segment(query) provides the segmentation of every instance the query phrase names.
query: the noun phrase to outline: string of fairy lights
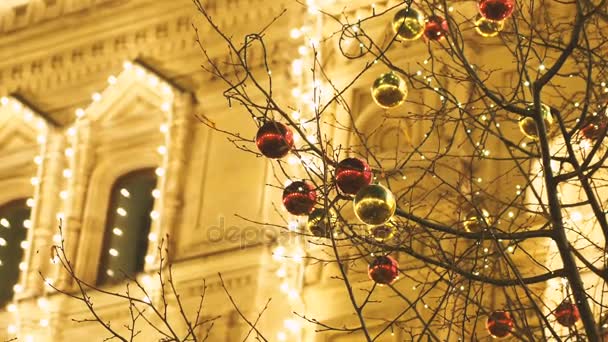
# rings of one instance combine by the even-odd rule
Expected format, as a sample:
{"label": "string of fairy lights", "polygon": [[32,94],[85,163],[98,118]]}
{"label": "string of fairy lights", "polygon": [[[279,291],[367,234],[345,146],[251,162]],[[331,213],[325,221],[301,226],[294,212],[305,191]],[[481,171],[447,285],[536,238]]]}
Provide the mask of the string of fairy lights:
{"label": "string of fairy lights", "polygon": [[[5,218],[0,218],[0,224],[3,228],[16,229],[27,229],[26,239],[19,242],[20,248],[24,251],[22,259],[18,264],[18,268],[20,272],[26,272],[28,268],[26,253],[30,247],[30,243],[32,235],[31,229],[33,225],[32,221],[35,210],[35,206],[40,195],[40,180],[42,176],[44,157],[46,153],[46,144],[49,134],[49,128],[46,120],[39,115],[36,111],[16,98],[10,96],[0,98],[0,105],[3,111],[18,117],[14,119],[21,119],[29,126],[35,129],[38,135],[36,139],[39,151],[32,160],[36,171],[34,175],[30,178],[30,182],[33,187],[32,197],[27,198],[25,203],[30,209],[30,218],[25,219],[20,226],[11,226],[9,221]],[[13,319],[18,321],[19,315],[18,307],[15,302],[11,302],[6,307],[7,312],[11,314]],[[10,322],[7,326],[7,333],[10,335],[16,334],[18,330],[18,325]],[[13,286],[13,293],[18,294],[22,293],[24,289],[22,284],[18,280]],[[8,242],[6,239],[0,238],[0,247],[8,247]],[[48,326],[48,319],[43,318],[39,320],[40,326]],[[24,338],[25,341],[32,341],[32,337],[27,334]],[[45,304],[44,299],[37,302],[41,307]],[[3,265],[2,260],[0,260],[0,265]]]}
{"label": "string of fairy lights", "polygon": [[[315,78],[309,67],[316,63],[315,58],[320,59],[319,47],[322,30],[322,16],[317,5],[314,0],[306,0],[306,14],[299,27],[292,28],[289,32],[290,37],[298,46],[295,56],[290,65],[290,74],[295,86],[291,89],[291,95],[295,104],[294,109],[291,113],[291,118],[299,124],[301,130],[305,133],[305,137],[295,134],[292,141],[297,145],[307,142],[313,143],[317,142],[317,124],[315,119],[319,101],[320,83]],[[304,273],[305,243],[300,239],[293,239],[278,239],[278,244],[273,251],[273,257],[278,265],[276,276],[281,279],[279,290],[289,297],[291,308],[303,305],[301,295]],[[306,171],[301,167],[310,168],[320,168],[314,162],[313,156],[303,153],[289,155],[287,160],[294,178],[301,178],[306,176]],[[283,322],[283,327],[277,333],[277,341],[301,341],[301,323],[296,318],[286,317]],[[288,223],[287,227],[292,237],[297,235],[306,222],[305,217],[293,215],[284,210],[288,218]],[[287,186],[294,181],[290,179],[283,184]]]}
{"label": "string of fairy lights", "polygon": [[[77,108],[74,113],[76,121],[63,132],[68,141],[68,145],[63,152],[66,160],[67,167],[62,170],[62,189],[58,195],[61,201],[55,218],[62,221],[69,216],[74,195],[71,189],[75,189],[77,164],[78,150],[84,142],[81,131],[91,120],[87,117],[90,113],[99,111],[96,107],[103,103],[104,99],[112,100],[119,97],[121,89],[116,88],[123,82],[136,82],[149,88],[161,98],[160,110],[164,117],[158,131],[163,135],[163,143],[156,148],[157,153],[162,156],[161,165],[154,170],[157,177],[157,185],[150,195],[154,198],[154,207],[150,213],[151,225],[148,237],[149,244],[145,258],[146,268],[153,268],[158,261],[158,254],[157,244],[162,228],[162,220],[163,196],[166,180],[165,174],[169,163],[170,125],[172,123],[175,97],[173,86],[145,67],[135,62],[125,61],[123,65],[123,70],[118,76],[110,75],[107,79],[108,86],[101,92],[95,92],[91,94],[91,103],[85,108]],[[26,200],[29,207],[34,207],[40,199],[40,188],[45,157],[47,150],[48,130],[43,121],[38,120],[37,124],[40,134],[37,139],[42,153],[34,158],[34,162],[38,167],[37,175],[31,178],[31,183],[35,188],[33,197]],[[45,327],[49,326],[51,319],[50,305],[46,295],[53,292],[50,286],[42,297],[37,298],[37,305],[43,311],[42,318],[38,319],[39,327]],[[12,303],[7,306],[7,311],[13,314],[13,323],[8,323],[7,330],[8,335],[18,335],[21,329],[20,325],[24,323],[21,317],[19,308],[16,303]],[[2,106],[13,106],[15,112],[21,112],[27,122],[33,120],[32,110],[26,109],[18,100],[2,97],[1,102]],[[59,258],[55,255],[50,261],[54,268],[48,273],[53,275],[45,278],[45,283],[52,286],[60,273]],[[53,235],[53,242],[57,245],[61,244],[62,236],[57,233]],[[14,293],[22,293],[24,289],[22,284],[18,283],[14,285]],[[141,279],[145,286],[152,282],[150,277],[144,274]],[[121,251],[111,248],[106,252],[113,256],[118,256]],[[122,228],[115,227],[112,231],[113,235],[122,236]],[[117,208],[117,213],[122,216],[127,214],[125,208]],[[22,338],[26,341],[34,341],[33,335],[27,334]],[[29,249],[29,240],[21,242],[22,249]],[[27,264],[23,262],[19,264],[19,269],[24,272],[27,268]],[[32,222],[28,220],[24,222],[24,228],[32,228]],[[128,189],[121,189],[122,196],[128,193]],[[107,271],[108,275],[113,273],[112,269]]]}

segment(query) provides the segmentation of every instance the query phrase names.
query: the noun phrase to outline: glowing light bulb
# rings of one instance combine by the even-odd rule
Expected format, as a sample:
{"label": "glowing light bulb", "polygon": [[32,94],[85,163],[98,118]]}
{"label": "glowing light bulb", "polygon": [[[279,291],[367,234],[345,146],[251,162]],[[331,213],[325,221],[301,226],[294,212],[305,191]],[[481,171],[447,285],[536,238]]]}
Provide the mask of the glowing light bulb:
{"label": "glowing light bulb", "polygon": [[95,103],[96,102],[100,101],[102,97],[100,93],[96,92],[92,94],[92,99]]}
{"label": "glowing light bulb", "polygon": [[159,189],[154,189],[152,192],[152,194],[153,198],[158,199],[160,197],[161,193]]}
{"label": "glowing light bulb", "polygon": [[81,108],[77,108],[75,111],[75,114],[77,118],[81,118],[82,117],[85,115],[85,111]]}
{"label": "glowing light bulb", "polygon": [[273,258],[276,258],[274,259],[279,260],[284,257],[285,251],[285,247],[281,246],[277,246],[273,252]]}
{"label": "glowing light bulb", "polygon": [[156,233],[152,232],[148,234],[148,240],[152,242],[156,242],[158,239],[158,237]]}
{"label": "glowing light bulb", "polygon": [[108,250],[110,251],[108,251],[110,255],[115,257],[119,255],[119,253],[116,249],[112,248],[110,249]]}
{"label": "glowing light bulb", "polygon": [[24,262],[20,262],[22,263],[19,263],[18,267],[20,271],[26,271],[27,269],[27,264]]}
{"label": "glowing light bulb", "polygon": [[300,329],[300,324],[296,320],[290,319],[286,319],[284,322],[284,326],[289,330],[294,333],[299,331]]}
{"label": "glowing light bulb", "polygon": [[127,216],[127,212],[124,208],[120,207],[119,206],[116,210],[116,213],[119,215],[124,217]]}
{"label": "glowing light bulb", "polygon": [[145,71],[144,69],[140,67],[137,67],[135,68],[136,76],[140,78],[144,76],[145,75]]}
{"label": "glowing light bulb", "polygon": [[152,75],[151,74],[148,78],[148,84],[153,87],[155,87],[159,84],[159,80],[156,76]]}
{"label": "glowing light bulb", "polygon": [[295,39],[299,38],[302,34],[302,33],[299,29],[295,28],[294,28],[290,30],[290,37],[294,39]]}
{"label": "glowing light bulb", "polygon": [[164,176],[165,172],[164,168],[160,167],[158,168],[156,168],[155,173],[158,177],[160,177]]}
{"label": "glowing light bulb", "polygon": [[114,227],[112,231],[114,235],[118,236],[122,236],[123,234],[123,233],[122,229],[118,228],[119,227]]}
{"label": "glowing light bulb", "polygon": [[298,291],[294,289],[290,289],[288,292],[288,295],[290,299],[298,299],[299,297],[299,293]]}
{"label": "glowing light bulb", "polygon": [[150,212],[150,216],[152,220],[156,220],[160,217],[160,213],[158,211],[154,211],[154,210]]}
{"label": "glowing light bulb", "polygon": [[116,84],[117,80],[117,79],[114,75],[110,75],[108,78],[108,82],[111,86],[112,85]]}
{"label": "glowing light bulb", "polygon": [[123,197],[128,198],[130,197],[130,193],[129,192],[126,188],[122,188],[120,191],[120,193]]}
{"label": "glowing light bulb", "polygon": [[165,155],[167,153],[167,149],[166,146],[162,145],[157,148],[157,152],[162,155]]}
{"label": "glowing light bulb", "polygon": [[1,218],[0,221],[0,225],[6,228],[10,228],[10,222],[5,218]]}

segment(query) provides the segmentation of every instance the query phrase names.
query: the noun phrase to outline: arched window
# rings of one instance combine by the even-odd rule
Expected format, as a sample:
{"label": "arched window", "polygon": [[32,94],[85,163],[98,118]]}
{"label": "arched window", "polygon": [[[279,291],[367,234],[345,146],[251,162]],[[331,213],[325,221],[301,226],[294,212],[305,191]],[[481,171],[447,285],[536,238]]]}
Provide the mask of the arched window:
{"label": "arched window", "polygon": [[13,287],[18,281],[23,254],[23,248],[27,248],[26,235],[29,227],[30,209],[27,205],[25,199],[19,199],[0,206],[0,308],[13,298]]}
{"label": "arched window", "polygon": [[117,282],[124,279],[126,275],[131,276],[143,270],[148,244],[148,236],[151,224],[151,213],[154,203],[154,197],[153,192],[156,185],[156,177],[154,169],[145,169],[132,172],[120,177],[115,183],[112,188],[105,226],[104,241],[98,272],[97,283],[102,284]]}

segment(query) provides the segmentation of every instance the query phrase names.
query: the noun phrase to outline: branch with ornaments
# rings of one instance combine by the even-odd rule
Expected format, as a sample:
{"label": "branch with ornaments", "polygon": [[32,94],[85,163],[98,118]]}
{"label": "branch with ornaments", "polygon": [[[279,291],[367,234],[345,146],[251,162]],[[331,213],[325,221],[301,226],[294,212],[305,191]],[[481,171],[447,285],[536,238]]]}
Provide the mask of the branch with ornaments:
{"label": "branch with ornaments", "polygon": [[[231,89],[224,94],[231,106],[240,105],[257,126],[257,133],[248,140],[239,132],[229,132],[256,148],[241,148],[268,159],[282,190],[279,217],[289,216],[303,228],[290,230],[309,239],[306,259],[325,264],[337,264],[358,322],[353,329],[371,341],[385,333],[416,334],[435,340],[481,339],[489,336],[502,339],[599,341],[607,330],[605,315],[608,305],[601,294],[607,287],[608,195],[602,190],[608,182],[606,137],[608,129],[607,97],[608,63],[605,52],[606,25],[601,16],[604,3],[500,0],[456,1],[410,1],[354,4],[306,2],[303,9],[323,23],[321,33],[293,19],[288,29],[292,39],[304,37],[308,45],[296,46],[299,83],[289,93],[290,79],[273,88],[275,56],[264,53],[256,68],[242,58],[254,43],[240,44],[217,24],[198,0],[198,8],[216,37],[228,44],[227,54],[237,63],[228,70],[206,57],[206,68]],[[382,316],[380,332],[374,335],[365,323],[376,319],[370,308],[378,295],[384,305],[403,307],[403,311]],[[307,319],[331,332],[343,329],[330,323]],[[254,36],[260,45],[273,38],[257,32]],[[298,174],[285,168],[286,164],[303,167]],[[235,82],[234,68],[247,76]],[[273,18],[273,25],[286,25],[280,16]],[[368,294],[362,300],[354,294],[356,289]],[[361,282],[356,273],[366,273],[369,280]],[[305,54],[310,65],[301,66]]]}

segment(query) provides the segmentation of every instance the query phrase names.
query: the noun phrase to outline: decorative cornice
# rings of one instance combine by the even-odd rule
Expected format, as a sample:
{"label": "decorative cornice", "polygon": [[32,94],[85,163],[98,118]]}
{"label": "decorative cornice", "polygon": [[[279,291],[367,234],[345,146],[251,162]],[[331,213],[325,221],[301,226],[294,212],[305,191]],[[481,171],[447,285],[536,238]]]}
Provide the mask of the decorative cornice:
{"label": "decorative cornice", "polygon": [[[204,73],[200,66],[205,60],[195,41],[193,24],[200,28],[199,33],[210,47],[224,46],[217,36],[207,31],[211,28],[202,24],[195,8],[189,0],[162,1],[150,0],[107,0],[95,6],[81,0],[70,3],[80,3],[79,10],[68,9],[48,15],[45,20],[32,20],[0,38],[0,94],[18,92],[61,124],[66,124],[73,116],[73,110],[89,102],[91,93],[104,87],[107,75],[114,71],[118,72],[123,61],[138,58],[163,74],[174,84],[192,89],[212,79],[211,75]],[[283,3],[262,6],[263,1],[232,0],[227,2],[209,5],[210,13],[220,26],[228,28],[247,27],[252,22],[268,22],[285,7]],[[287,33],[279,32],[267,44],[270,58],[284,60]],[[221,64],[226,60],[226,49],[213,48],[211,58]],[[57,6],[64,2],[57,0]]]}

